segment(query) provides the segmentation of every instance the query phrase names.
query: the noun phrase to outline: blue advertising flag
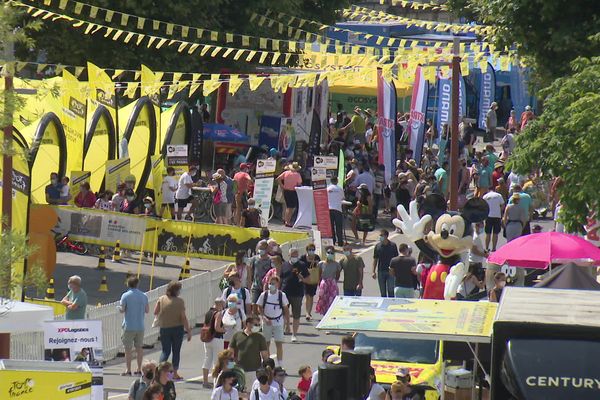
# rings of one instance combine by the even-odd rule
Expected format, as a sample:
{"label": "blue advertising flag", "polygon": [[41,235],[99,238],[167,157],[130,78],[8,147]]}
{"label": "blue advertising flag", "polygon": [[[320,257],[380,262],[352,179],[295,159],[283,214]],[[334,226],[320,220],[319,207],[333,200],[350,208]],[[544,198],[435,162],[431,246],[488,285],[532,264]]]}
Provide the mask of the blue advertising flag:
{"label": "blue advertising flag", "polygon": [[479,116],[478,125],[479,129],[486,130],[486,116],[491,104],[495,98],[495,88],[496,84],[495,73],[492,65],[488,63],[487,71],[480,74],[479,106]]}

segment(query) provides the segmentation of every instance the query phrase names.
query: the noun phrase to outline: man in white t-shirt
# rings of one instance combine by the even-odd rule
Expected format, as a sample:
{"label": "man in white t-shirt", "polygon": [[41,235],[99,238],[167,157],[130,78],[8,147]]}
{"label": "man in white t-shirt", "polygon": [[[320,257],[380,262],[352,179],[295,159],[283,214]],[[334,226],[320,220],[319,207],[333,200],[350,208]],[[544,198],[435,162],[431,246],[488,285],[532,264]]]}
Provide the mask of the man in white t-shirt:
{"label": "man in white t-shirt", "polygon": [[165,209],[168,208],[173,219],[175,218],[174,206],[175,200],[175,192],[177,191],[178,185],[177,179],[175,177],[175,169],[172,167],[167,167],[167,174],[164,178],[162,184],[162,201],[160,213],[161,216],[164,215]]}
{"label": "man in white t-shirt", "polygon": [[183,209],[190,203],[192,203],[192,207],[187,211],[186,219],[190,219],[190,211],[194,209],[196,201],[192,195],[191,191],[192,187],[196,186],[192,178],[196,175],[198,171],[198,167],[192,164],[189,168],[189,172],[184,172],[181,176],[179,180],[178,187],[175,193],[175,198],[177,201],[178,210],[177,208],[177,219],[181,221]]}
{"label": "man in white t-shirt", "polygon": [[491,238],[492,246],[492,251],[496,251],[499,233],[502,228],[501,220],[505,203],[501,193],[496,192],[494,187],[490,187],[490,191],[483,196],[483,199],[488,203],[489,209],[488,216],[485,221],[485,249],[489,250],[490,240]]}
{"label": "man in white t-shirt", "polygon": [[259,314],[262,320],[263,335],[268,343],[270,349],[270,341],[274,339],[276,346],[277,357],[276,364],[280,366],[282,364],[283,354],[284,326],[284,321],[289,319],[289,302],[286,294],[279,290],[280,284],[280,278],[275,275],[270,278],[269,283],[268,290],[264,291],[259,297],[257,301],[259,308]]}

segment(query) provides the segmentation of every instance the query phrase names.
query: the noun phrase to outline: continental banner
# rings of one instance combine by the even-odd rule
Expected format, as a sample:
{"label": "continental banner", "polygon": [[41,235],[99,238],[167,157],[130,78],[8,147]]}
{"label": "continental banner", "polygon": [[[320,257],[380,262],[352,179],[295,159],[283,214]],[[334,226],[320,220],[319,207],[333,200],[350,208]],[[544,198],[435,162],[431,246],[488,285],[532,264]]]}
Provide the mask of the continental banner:
{"label": "continental banner", "polygon": [[123,182],[126,177],[130,174],[130,158],[122,158],[115,160],[108,160],[106,163],[105,188],[107,190],[111,190],[114,194],[118,185]]}
{"label": "continental banner", "polygon": [[[85,243],[108,246],[113,246],[118,239],[122,248],[133,250],[140,250],[143,240],[143,251],[154,252],[155,235],[148,232],[157,232],[157,253],[163,255],[187,256],[187,242],[191,235],[189,257],[223,260],[234,260],[237,251],[242,250],[250,255],[254,254],[261,230],[252,228],[242,228],[233,226],[196,223],[163,219],[157,219],[127,214],[64,206],[54,208],[58,214],[59,222],[56,230],[62,232],[69,231],[72,238]],[[279,244],[306,239],[309,235],[305,232],[293,232],[271,231],[271,235]]]}
{"label": "continental banner", "polygon": [[84,136],[86,116],[86,102],[85,83],[81,83],[71,74],[67,70],[63,70],[63,82],[61,94],[62,100],[62,122],[64,127],[67,150],[67,171],[78,170],[83,167],[83,158]]}
{"label": "continental banner", "polygon": [[[90,183],[91,173],[90,171],[71,171],[70,184],[70,193],[71,197],[68,203],[73,206],[75,197],[79,194],[80,190],[80,185],[85,182]],[[98,188],[91,187],[92,191],[98,190]]]}

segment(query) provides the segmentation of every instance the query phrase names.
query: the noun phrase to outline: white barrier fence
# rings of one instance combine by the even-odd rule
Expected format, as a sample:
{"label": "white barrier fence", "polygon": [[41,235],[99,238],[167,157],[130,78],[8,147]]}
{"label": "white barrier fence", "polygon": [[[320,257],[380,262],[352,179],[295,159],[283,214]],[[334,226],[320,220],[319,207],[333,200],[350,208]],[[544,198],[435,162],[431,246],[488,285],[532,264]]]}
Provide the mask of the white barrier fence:
{"label": "white barrier fence", "polygon": [[[182,287],[180,297],[184,300],[186,307],[186,314],[192,327],[196,322],[203,321],[205,314],[213,303],[215,297],[221,294],[218,284],[222,277],[225,266],[215,270],[201,273],[181,281]],[[114,359],[118,353],[124,351],[121,339],[123,315],[117,308],[119,301],[96,307],[88,307],[87,319],[102,321],[104,350],[103,355],[105,360]],[[28,332],[17,335],[11,335],[11,346],[10,351],[11,359],[32,360],[44,360],[44,343],[43,332]],[[159,333],[159,327],[152,328],[154,316],[152,311],[159,297],[166,292],[166,284],[146,293],[149,300],[150,311],[145,317],[144,344],[153,344],[157,341]],[[62,315],[56,319],[63,319]]]}
{"label": "white barrier fence", "polygon": [[[187,316],[191,325],[203,320],[206,313],[213,304],[214,298],[221,294],[218,284],[222,278],[226,265],[216,270],[201,273],[181,281],[182,287],[180,296],[185,302]],[[103,355],[105,360],[113,360],[123,349],[121,339],[123,315],[117,308],[119,301],[96,307],[88,307],[87,319],[94,320],[101,320],[104,334],[103,339],[104,346]],[[10,353],[11,359],[32,360],[44,360],[44,343],[43,332],[28,332],[17,335],[11,335]],[[152,328],[152,323],[154,318],[153,309],[159,297],[166,292],[166,284],[146,293],[149,300],[150,311],[145,317],[144,344],[153,344],[157,341],[159,334],[159,327]],[[291,247],[296,247],[302,253],[306,245],[312,242],[311,238],[285,243],[280,247],[285,258],[287,258],[288,252]],[[62,319],[65,317],[61,316],[56,319]]]}

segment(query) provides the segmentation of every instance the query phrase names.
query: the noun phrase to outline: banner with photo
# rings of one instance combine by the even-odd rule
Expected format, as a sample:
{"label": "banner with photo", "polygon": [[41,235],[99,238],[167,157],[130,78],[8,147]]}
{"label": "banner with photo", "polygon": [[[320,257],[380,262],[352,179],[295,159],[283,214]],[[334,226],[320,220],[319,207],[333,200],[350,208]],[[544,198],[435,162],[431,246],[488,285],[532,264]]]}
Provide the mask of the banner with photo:
{"label": "banner with photo", "polygon": [[142,216],[137,216],[129,214],[109,212],[93,209],[87,209],[72,207],[53,207],[59,218],[56,230],[60,232],[68,232],[72,239],[86,243],[104,246],[114,246],[119,239],[121,247],[134,250],[138,250],[142,244],[144,234],[147,224],[147,219]]}
{"label": "banner with photo", "polygon": [[44,322],[44,357],[46,361],[65,362],[86,362],[92,372],[91,395],[92,400],[104,400],[103,379],[103,339],[102,322],[98,320],[64,320],[62,321],[48,321]]}
{"label": "banner with photo", "polygon": [[[133,250],[140,250],[143,240],[143,251],[153,252],[156,244],[157,254],[164,255],[187,256],[189,243],[189,257],[223,260],[234,260],[237,250],[244,250],[250,255],[254,254],[260,235],[260,229],[221,225],[153,218],[113,212],[64,206],[36,206],[40,207],[52,207],[58,215],[59,221],[56,230],[60,232],[69,231],[71,239],[87,243],[113,247],[118,239],[122,248]],[[306,239],[309,233],[303,232],[272,231],[270,236],[280,244]],[[148,233],[144,236],[144,232],[156,232],[157,236]]]}

